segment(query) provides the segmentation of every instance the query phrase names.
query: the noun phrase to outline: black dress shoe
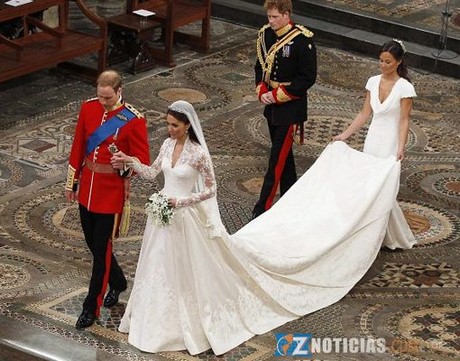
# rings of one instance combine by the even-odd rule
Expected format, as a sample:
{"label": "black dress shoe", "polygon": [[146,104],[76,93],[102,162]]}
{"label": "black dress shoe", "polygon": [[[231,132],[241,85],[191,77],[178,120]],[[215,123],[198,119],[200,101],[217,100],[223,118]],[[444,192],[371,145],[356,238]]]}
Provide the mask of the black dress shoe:
{"label": "black dress shoe", "polygon": [[76,328],[79,329],[90,327],[95,322],[96,318],[95,314],[85,309],[84,309],[78,319],[75,325]]}
{"label": "black dress shoe", "polygon": [[107,308],[110,308],[114,306],[118,303],[119,297],[119,296],[122,291],[114,290],[116,289],[111,289],[107,294],[104,299],[103,306]]}

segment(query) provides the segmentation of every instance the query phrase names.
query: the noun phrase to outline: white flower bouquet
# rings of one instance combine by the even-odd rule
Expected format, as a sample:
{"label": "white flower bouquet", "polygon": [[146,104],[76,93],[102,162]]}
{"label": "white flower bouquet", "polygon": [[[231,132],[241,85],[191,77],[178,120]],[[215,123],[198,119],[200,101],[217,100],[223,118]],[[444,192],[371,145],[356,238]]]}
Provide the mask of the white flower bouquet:
{"label": "white flower bouquet", "polygon": [[168,198],[164,194],[160,193],[154,193],[149,197],[148,201],[145,205],[145,213],[150,216],[152,221],[157,225],[162,226],[168,225],[170,224],[175,213],[174,209],[168,205]]}

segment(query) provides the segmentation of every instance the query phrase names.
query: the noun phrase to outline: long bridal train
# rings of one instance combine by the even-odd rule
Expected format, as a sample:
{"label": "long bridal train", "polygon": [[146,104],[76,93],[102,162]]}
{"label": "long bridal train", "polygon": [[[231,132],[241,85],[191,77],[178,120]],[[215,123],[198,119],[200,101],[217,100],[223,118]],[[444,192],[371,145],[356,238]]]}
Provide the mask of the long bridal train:
{"label": "long bridal train", "polygon": [[[148,223],[144,238],[133,290],[119,329],[123,332],[129,332],[129,342],[141,350],[149,352],[187,350],[193,355],[212,348],[215,354],[223,354],[257,334],[265,333],[287,322],[337,302],[360,280],[375,260],[386,232],[390,212],[394,206],[399,187],[400,163],[393,157],[382,159],[353,150],[341,141],[329,144],[316,162],[271,209],[232,235],[223,232],[220,238],[210,238],[199,207],[194,206],[179,209],[169,232]],[[188,236],[184,242],[177,242],[184,234]]]}

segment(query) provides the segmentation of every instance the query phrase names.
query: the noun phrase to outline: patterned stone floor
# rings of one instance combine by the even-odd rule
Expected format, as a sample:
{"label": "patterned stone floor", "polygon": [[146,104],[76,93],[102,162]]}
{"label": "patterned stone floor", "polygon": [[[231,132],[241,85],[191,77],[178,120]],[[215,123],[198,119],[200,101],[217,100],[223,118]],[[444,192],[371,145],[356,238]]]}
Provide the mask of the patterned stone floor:
{"label": "patterned stone floor", "polygon": [[[315,337],[354,337],[385,338],[388,349],[382,354],[342,352],[315,355],[323,360],[458,360],[460,356],[460,283],[459,274],[460,194],[459,81],[411,69],[411,74],[417,93],[409,137],[407,158],[403,164],[399,200],[419,244],[414,249],[402,252],[383,249],[371,269],[346,297],[332,306],[301,318],[267,334],[257,336],[223,356],[217,357],[210,352],[193,357],[184,352],[163,353],[154,355],[142,353],[127,344],[126,337],[115,331],[130,292],[123,293],[120,305],[110,310],[104,310],[98,323],[86,331],[78,331],[73,328],[85,294],[90,270],[90,256],[82,237],[76,207],[65,202],[63,190],[67,158],[80,101],[95,94],[92,85],[54,72],[44,71],[0,85],[3,112],[0,145],[0,341],[56,360],[207,360],[258,361],[275,359],[275,332],[310,332]],[[201,118],[215,164],[220,196],[220,207],[228,230],[232,233],[248,222],[266,166],[269,142],[262,112],[253,92],[253,71],[255,30],[213,20],[212,51],[208,54],[197,54],[179,45],[175,52],[178,66],[172,69],[158,68],[135,76],[125,72],[125,97],[147,115],[153,155],[157,154],[161,141],[166,135],[164,114],[167,104],[177,99],[186,99],[194,104]],[[294,148],[300,174],[310,166],[333,135],[341,131],[359,110],[363,100],[363,87],[368,76],[378,73],[378,61],[338,50],[319,46],[318,51],[319,75],[317,84],[311,89],[309,121],[306,127],[306,145]],[[147,195],[160,187],[162,182],[147,184],[135,179],[132,186],[133,222],[129,236],[116,240],[115,251],[132,284],[145,218],[142,207]],[[360,150],[365,134],[365,129],[349,141]],[[119,64],[120,71],[127,71],[127,64]]]}
{"label": "patterned stone floor", "polygon": [[447,34],[456,38],[460,38],[460,2],[457,0],[434,0],[430,1],[424,0],[315,0],[316,3],[329,5],[339,9],[344,9],[362,14],[369,15],[394,22],[406,24],[416,28],[429,30],[433,32],[440,33],[442,26],[443,13],[446,9],[447,4],[447,11],[450,15],[447,22]]}

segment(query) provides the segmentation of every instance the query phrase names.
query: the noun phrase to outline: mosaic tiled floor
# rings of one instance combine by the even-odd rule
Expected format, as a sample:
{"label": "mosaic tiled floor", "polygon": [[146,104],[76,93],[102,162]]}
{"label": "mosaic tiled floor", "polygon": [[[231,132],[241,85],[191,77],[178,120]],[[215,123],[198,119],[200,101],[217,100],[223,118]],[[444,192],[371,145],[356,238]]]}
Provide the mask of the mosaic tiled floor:
{"label": "mosaic tiled floor", "polygon": [[447,19],[447,34],[456,38],[460,38],[460,4],[458,1],[434,0],[429,1],[425,0],[373,0],[369,1],[365,0],[317,0],[318,3],[331,5],[339,9],[344,9],[362,14],[374,16],[394,22],[409,24],[414,27],[431,31],[431,32],[440,33],[443,23],[443,11],[450,15]]}
{"label": "mosaic tiled floor", "polygon": [[[385,338],[388,348],[384,354],[321,354],[317,357],[326,360],[457,360],[460,356],[460,284],[459,273],[460,195],[459,80],[412,71],[411,75],[417,92],[410,133],[407,158],[403,164],[400,198],[401,205],[419,243],[413,250],[400,252],[382,249],[372,268],[348,295],[338,303],[283,326],[273,332],[255,337],[226,355],[218,357],[209,352],[193,357],[184,352],[163,353],[155,355],[142,353],[127,344],[126,336],[115,331],[130,292],[122,293],[121,304],[110,310],[104,310],[96,325],[85,331],[77,331],[73,327],[85,294],[90,270],[90,257],[83,240],[75,206],[65,202],[63,191],[66,164],[79,102],[93,94],[92,85],[48,72],[40,72],[3,88],[1,95],[8,105],[0,143],[0,321],[6,325],[21,325],[29,331],[69,343],[75,348],[85,347],[93,356],[87,360],[207,360],[258,361],[274,359],[275,340],[274,332],[310,332],[316,337],[364,337]],[[196,54],[184,48],[177,48],[178,67],[171,69],[159,68],[135,76],[125,73],[125,97],[147,115],[153,155],[157,154],[161,141],[165,137],[164,110],[171,101],[181,98],[193,102],[201,118],[215,164],[218,181],[220,207],[228,230],[232,233],[248,222],[252,207],[256,199],[266,164],[269,141],[260,106],[253,94],[254,30],[214,21],[213,51],[207,55]],[[306,127],[306,145],[294,148],[300,174],[310,166],[333,135],[342,130],[361,107],[365,79],[378,72],[377,61],[330,48],[318,47],[319,78],[310,95],[309,121]],[[129,236],[117,240],[114,249],[132,285],[145,219],[142,208],[146,195],[161,187],[161,180],[149,185],[135,178],[132,188],[132,224]],[[349,141],[358,150],[363,144],[364,130]],[[21,333],[6,336],[0,331],[1,337],[21,341]],[[40,347],[51,352],[57,345],[44,343]]]}

